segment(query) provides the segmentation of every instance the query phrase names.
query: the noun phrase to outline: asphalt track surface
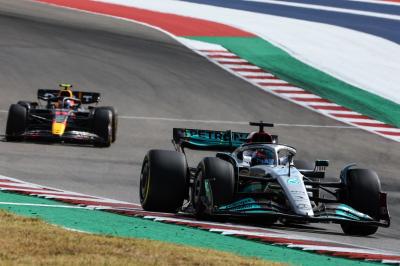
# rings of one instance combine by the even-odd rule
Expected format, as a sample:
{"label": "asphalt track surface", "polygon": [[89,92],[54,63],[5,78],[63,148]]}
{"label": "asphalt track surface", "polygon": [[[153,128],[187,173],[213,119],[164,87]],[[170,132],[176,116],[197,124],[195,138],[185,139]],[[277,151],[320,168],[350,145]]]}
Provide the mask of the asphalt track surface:
{"label": "asphalt track surface", "polygon": [[[60,82],[70,82],[83,89],[98,91],[103,94],[103,105],[114,105],[121,115],[118,140],[111,148],[100,148],[28,143],[14,143],[0,142],[0,174],[40,184],[78,192],[134,202],[138,202],[138,187],[141,162],[147,150],[153,148],[172,149],[170,142],[173,127],[191,127],[242,130],[247,131],[251,130],[247,125],[238,124],[205,122],[209,120],[236,121],[262,120],[287,125],[275,127],[272,132],[280,135],[280,142],[290,144],[298,148],[298,157],[308,160],[321,159],[330,159],[329,176],[336,176],[346,163],[356,162],[362,167],[368,167],[378,172],[381,178],[383,189],[389,192],[389,201],[393,222],[390,229],[381,229],[372,237],[345,237],[338,225],[319,225],[303,228],[277,228],[311,236],[398,251],[400,246],[399,236],[400,214],[400,178],[398,163],[400,156],[400,144],[354,128],[340,128],[343,124],[297,106],[262,91],[211,64],[205,59],[195,54],[166,35],[152,29],[130,22],[22,1],[0,0],[0,86],[1,90],[0,109],[7,110],[10,104],[22,100],[34,100],[37,88],[52,88]],[[0,127],[5,130],[7,113],[0,111]],[[203,155],[190,154],[190,161],[193,166]],[[326,127],[300,127],[296,125],[338,126],[338,128]],[[186,120],[202,120],[194,123]],[[157,117],[174,119],[157,119]]]}

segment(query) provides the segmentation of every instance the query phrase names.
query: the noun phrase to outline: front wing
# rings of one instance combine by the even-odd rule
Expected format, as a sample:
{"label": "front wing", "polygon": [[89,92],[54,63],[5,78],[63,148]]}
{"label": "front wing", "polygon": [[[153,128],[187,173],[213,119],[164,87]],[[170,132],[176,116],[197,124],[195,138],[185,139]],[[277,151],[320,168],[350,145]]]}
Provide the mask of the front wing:
{"label": "front wing", "polygon": [[67,131],[61,136],[53,135],[50,130],[32,130],[24,132],[21,136],[26,139],[33,140],[49,141],[60,142],[85,143],[92,144],[100,141],[104,141],[102,138],[95,134],[89,132],[79,131]]}
{"label": "front wing", "polygon": [[356,223],[386,227],[390,227],[390,221],[389,217],[382,221],[378,221],[367,215],[356,210],[348,205],[340,203],[326,204],[321,208],[314,210],[314,216],[304,216],[293,213],[292,211],[272,201],[260,200],[249,198],[245,198],[237,201],[231,204],[217,207],[212,210],[211,209],[212,215],[217,215],[237,217],[242,217],[251,216],[283,218],[296,221],[309,222],[319,222],[348,223]]}

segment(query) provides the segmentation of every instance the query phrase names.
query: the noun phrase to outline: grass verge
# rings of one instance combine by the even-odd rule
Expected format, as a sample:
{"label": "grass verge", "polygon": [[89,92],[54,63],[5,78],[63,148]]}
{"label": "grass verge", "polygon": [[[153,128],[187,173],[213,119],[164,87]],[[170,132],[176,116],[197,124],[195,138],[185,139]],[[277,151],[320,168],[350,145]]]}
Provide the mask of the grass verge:
{"label": "grass verge", "polygon": [[102,236],[66,230],[46,223],[36,218],[25,218],[0,210],[0,265],[7,265],[277,265],[285,265],[278,263],[271,263],[260,259],[240,257],[233,254],[206,249],[194,248],[150,240],[123,238],[107,236]]}

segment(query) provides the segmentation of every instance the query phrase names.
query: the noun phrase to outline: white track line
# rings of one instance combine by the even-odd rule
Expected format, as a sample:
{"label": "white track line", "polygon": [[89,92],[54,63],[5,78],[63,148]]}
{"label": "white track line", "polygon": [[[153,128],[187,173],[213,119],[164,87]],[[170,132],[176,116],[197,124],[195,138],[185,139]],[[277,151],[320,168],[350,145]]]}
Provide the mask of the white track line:
{"label": "white track line", "polygon": [[244,65],[228,64],[224,64],[226,68],[227,67],[233,69],[260,69],[259,67],[252,65]]}
{"label": "white track line", "polygon": [[[205,123],[216,124],[220,124],[243,125],[248,125],[249,122],[245,121],[238,121],[216,120],[200,120],[194,119],[174,118],[158,117],[136,116],[127,116],[123,115],[118,117],[121,119],[136,120],[162,121],[177,122]],[[273,123],[277,127],[299,127],[322,128],[327,128],[350,129],[360,129],[353,126],[334,126],[324,125],[302,124],[297,124],[277,123]],[[303,95],[299,95],[299,97],[304,97]],[[323,103],[317,103],[322,105]],[[2,109],[0,112],[4,112]],[[313,96],[308,96],[311,97]]]}
{"label": "white track line", "polygon": [[271,84],[289,84],[288,82],[278,79],[265,79],[267,80],[259,79],[252,79],[252,81],[257,83],[262,86],[266,83]]}
{"label": "white track line", "polygon": [[[365,248],[350,248],[346,247],[346,248],[341,247],[327,246],[304,245],[303,244],[299,245],[295,244],[291,244],[287,247],[300,248],[304,250],[308,250],[312,251],[317,250],[331,251],[336,252],[342,252],[361,253],[365,253],[367,252]],[[370,254],[392,255],[392,253],[369,249],[368,252]]]}
{"label": "white track line", "polygon": [[280,83],[284,83],[284,82],[274,77],[266,77],[262,78],[255,78],[249,79],[253,82],[257,84],[267,82],[273,83],[274,82]]}
{"label": "white track line", "polygon": [[393,2],[384,0],[348,0],[346,1],[360,2],[376,4],[385,5],[391,5],[400,6],[400,3]]}
{"label": "white track line", "polygon": [[313,94],[306,94],[290,93],[279,93],[282,94],[290,98],[299,98],[312,99],[319,100],[317,99],[322,99],[321,97]]}
{"label": "white track line", "polygon": [[60,205],[42,204],[25,203],[7,202],[0,202],[0,205],[6,205],[23,206],[41,207],[62,208],[77,209],[90,209],[92,208],[78,206],[68,205]]}
{"label": "white track line", "polygon": [[243,59],[239,59],[223,58],[225,59],[221,59],[215,60],[222,64],[235,63],[250,63],[247,60]]}
{"label": "white track line", "polygon": [[342,13],[365,16],[381,18],[393,20],[400,21],[400,16],[382,13],[366,11],[357,10],[355,9],[351,9],[332,7],[320,5],[307,4],[291,2],[285,2],[270,0],[246,0],[244,1],[251,2],[255,2],[271,4],[287,6],[303,8],[318,10],[328,11]]}
{"label": "white track line", "polygon": [[[120,116],[118,117],[122,119],[143,120],[149,120],[179,122],[205,123],[220,124],[225,124],[244,125],[248,125],[249,123],[250,122],[241,121],[237,121],[215,120],[201,120],[185,119],[173,118],[157,117],[135,116]],[[350,129],[358,129],[357,127],[351,126],[335,126],[323,125],[301,124],[291,124],[279,123],[275,123],[273,124],[277,127],[299,127],[322,128],[327,128]]]}
{"label": "white track line", "polygon": [[256,83],[255,84],[263,89],[263,90],[272,91],[285,89],[286,90],[294,90],[299,89],[298,87],[294,86],[289,86],[289,83],[288,86],[276,86],[272,85],[266,86],[258,85],[260,84]]}
{"label": "white track line", "polygon": [[19,183],[2,182],[0,182],[0,186],[3,185],[11,185],[17,187],[24,188],[41,189],[41,186],[31,184]]}
{"label": "white track line", "polygon": [[74,197],[58,195],[51,195],[41,194],[37,196],[50,199],[75,200],[73,201],[77,201],[94,202],[99,203],[98,205],[101,205],[101,203],[105,203],[122,204],[130,204],[128,203],[124,203],[117,200],[104,199],[94,198],[78,197]]}
{"label": "white track line", "polygon": [[[92,195],[88,195],[80,193],[59,189],[47,186],[45,187],[31,183],[17,179],[10,177],[0,175],[0,179],[10,180],[10,183],[4,182],[2,183],[4,184],[8,184],[14,186],[20,186],[24,184],[28,191],[30,191],[29,188],[30,187],[34,189],[38,189],[44,191],[42,192],[55,193],[56,191],[61,192],[67,194],[88,196],[94,198],[96,198],[102,200],[109,200],[108,198]],[[129,202],[116,200],[112,200],[113,202],[111,203],[125,204],[129,204],[133,205],[140,206],[140,204],[134,204]],[[13,189],[3,188],[2,188],[0,184],[0,189],[3,190],[7,190],[12,191]],[[19,189],[15,189],[16,190],[21,190]]]}
{"label": "white track line", "polygon": [[400,264],[400,260],[382,260],[382,263],[389,264]]}
{"label": "white track line", "polygon": [[[251,77],[255,77],[259,78],[264,77],[276,77],[273,74],[265,72],[253,73],[246,73],[248,72],[244,73],[239,71],[240,72],[235,72],[239,74],[240,74],[244,77],[247,78],[251,76]],[[218,63],[218,61],[214,61],[216,60],[212,61]]]}
{"label": "white track line", "polygon": [[[25,192],[30,194],[28,195],[34,195],[40,197],[46,197],[59,196],[75,198],[82,197],[86,197],[85,195],[81,194],[66,193],[58,191],[44,190],[40,188],[33,189],[29,189],[18,187],[17,186],[12,188],[5,187],[1,185],[0,186],[0,190],[8,191],[12,191]],[[92,198],[93,199],[95,197],[88,197],[88,199]]]}
{"label": "white track line", "polygon": [[[238,121],[216,120],[203,120],[193,119],[175,118],[159,117],[137,116],[120,115],[119,117],[120,119],[137,120],[150,120],[148,121],[155,120],[161,121],[180,122],[202,123],[221,124],[245,125],[248,125],[249,121]],[[322,128],[327,128],[350,129],[358,129],[357,127],[351,126],[334,126],[324,125],[302,124],[296,124],[278,123],[273,124],[277,127],[299,127]],[[0,110],[0,112],[6,112],[8,111]],[[310,97],[319,97],[317,96],[307,96]],[[303,95],[298,96],[303,98]]]}

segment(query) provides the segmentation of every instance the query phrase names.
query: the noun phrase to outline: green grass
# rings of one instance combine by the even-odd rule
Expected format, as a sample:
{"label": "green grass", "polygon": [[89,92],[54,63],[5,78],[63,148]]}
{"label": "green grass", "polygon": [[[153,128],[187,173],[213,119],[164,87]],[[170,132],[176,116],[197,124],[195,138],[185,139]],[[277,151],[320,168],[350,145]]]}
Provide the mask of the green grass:
{"label": "green grass", "polygon": [[258,259],[240,257],[233,254],[200,248],[195,248],[174,244],[170,244],[159,241],[96,235],[68,230],[46,223],[39,219],[22,217],[0,210],[0,265],[7,265],[284,265],[279,263],[272,263]]}

